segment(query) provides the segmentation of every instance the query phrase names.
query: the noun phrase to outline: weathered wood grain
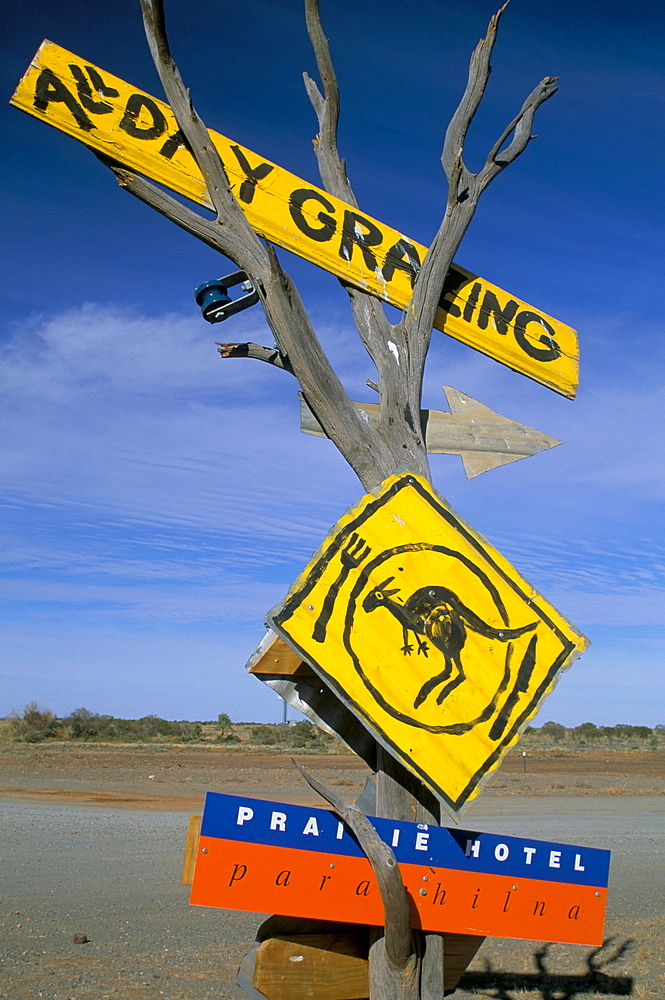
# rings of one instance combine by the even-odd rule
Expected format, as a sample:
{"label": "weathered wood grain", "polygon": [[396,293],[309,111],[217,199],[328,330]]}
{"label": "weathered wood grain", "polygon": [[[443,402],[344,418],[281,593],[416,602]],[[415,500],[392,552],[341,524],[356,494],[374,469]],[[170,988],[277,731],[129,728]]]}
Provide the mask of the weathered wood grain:
{"label": "weathered wood grain", "polygon": [[[321,924],[317,929],[313,920],[307,931],[300,933],[290,930],[285,918],[272,917],[270,922],[274,928],[273,936],[257,938],[257,944],[243,960],[241,967],[242,985],[248,983],[269,1000],[292,1000],[296,997],[306,1000],[360,1000],[369,996],[368,929],[346,924]],[[436,937],[445,955],[445,971],[443,986],[446,993],[453,991],[485,938],[468,935],[444,934]],[[441,1000],[441,978],[421,984],[421,995]],[[287,926],[279,932],[280,920]]]}
{"label": "weathered wood grain", "polygon": [[[504,417],[479,402],[450,386],[443,386],[451,412],[432,410],[420,410],[420,417],[425,437],[425,446],[429,454],[457,454],[463,460],[467,480],[499,466],[528,457],[561,444],[558,440],[544,433]],[[327,436],[300,393],[300,431],[316,436]],[[373,428],[379,425],[381,409],[380,404],[355,402],[355,406]]]}
{"label": "weathered wood grain", "polygon": [[181,884],[188,885],[192,884],[197,853],[198,841],[200,834],[202,817],[199,815],[189,816],[188,828],[181,880]]}

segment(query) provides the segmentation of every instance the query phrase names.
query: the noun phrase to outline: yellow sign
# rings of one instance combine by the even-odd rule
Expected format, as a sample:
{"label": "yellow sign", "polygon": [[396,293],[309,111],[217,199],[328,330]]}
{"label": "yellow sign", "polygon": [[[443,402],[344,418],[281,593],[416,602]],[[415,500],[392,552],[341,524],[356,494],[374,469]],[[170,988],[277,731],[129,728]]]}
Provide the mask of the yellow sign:
{"label": "yellow sign", "polygon": [[506,559],[466,523],[418,475],[407,473],[390,476],[375,494],[367,495],[340,520],[282,603],[271,611],[265,620],[304,658],[383,744],[455,811],[478,794],[481,779],[495,769],[566,667],[586,648],[589,642],[519,575]]}
{"label": "yellow sign", "polygon": [[[426,248],[218,133],[210,131],[234,191],[253,229],[273,242],[401,309],[407,307]],[[44,40],[10,103],[122,164],[205,206],[211,207],[204,182],[180,132],[170,107],[54,44]],[[575,330],[455,264],[449,273],[435,324],[437,329],[567,397],[574,397],[578,382],[578,344]]]}

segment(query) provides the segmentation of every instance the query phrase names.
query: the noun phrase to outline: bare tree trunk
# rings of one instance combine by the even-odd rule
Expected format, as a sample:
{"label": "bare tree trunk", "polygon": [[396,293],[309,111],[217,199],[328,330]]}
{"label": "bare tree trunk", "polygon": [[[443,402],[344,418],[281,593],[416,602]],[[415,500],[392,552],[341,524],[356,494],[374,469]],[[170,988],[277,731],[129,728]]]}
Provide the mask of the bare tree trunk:
{"label": "bare tree trunk", "polygon": [[[502,10],[493,16],[471,59],[466,90],[446,132],[441,160],[449,187],[443,219],[429,252],[416,274],[411,302],[400,323],[390,324],[380,302],[365,291],[346,287],[360,338],[377,370],[380,407],[378,426],[374,429],[360,416],[323,351],[298,292],[271,246],[265,246],[252,230],[230,186],[222,160],[192,104],[168,45],[162,0],[140,0],[151,53],[179,127],[204,178],[217,217],[211,222],[151,183],[111,163],[121,186],[181,227],[234,261],[253,280],[275,339],[275,348],[252,344],[221,344],[222,358],[242,356],[261,360],[294,374],[314,415],[359,477],[364,489],[372,490],[403,464],[429,478],[429,466],[420,414],[423,375],[434,319],[452,261],[486,186],[527,148],[535,110],[556,91],[554,78],[546,77],[535,89],[491,149],[484,167],[475,175],[463,163],[463,149],[467,131],[481,101],[490,71],[490,59]],[[411,932],[407,894],[390,848],[382,845],[365,817],[355,815],[326,788],[307,778],[353,827],[374,869],[385,905],[385,929],[372,944],[370,959],[372,1000],[439,1000],[443,995],[443,947],[440,935]],[[324,91],[305,73],[305,85],[320,124],[315,149],[324,188],[354,207],[357,203],[337,148],[339,93],[334,69],[319,17],[318,0],[305,0],[307,25]],[[440,823],[439,804],[418,780],[378,747],[378,815],[401,820]]]}

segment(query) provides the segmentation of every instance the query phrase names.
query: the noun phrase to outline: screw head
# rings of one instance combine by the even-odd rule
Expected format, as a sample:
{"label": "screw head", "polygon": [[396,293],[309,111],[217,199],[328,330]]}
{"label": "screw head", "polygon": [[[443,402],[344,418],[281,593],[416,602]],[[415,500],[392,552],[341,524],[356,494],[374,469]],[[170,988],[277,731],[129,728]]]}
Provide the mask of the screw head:
{"label": "screw head", "polygon": [[203,848],[202,851],[203,854],[207,854],[208,853],[208,849],[207,848]]}
{"label": "screw head", "polygon": [[426,896],[427,894],[427,890],[423,888],[422,887],[419,891],[420,895],[422,896]]}

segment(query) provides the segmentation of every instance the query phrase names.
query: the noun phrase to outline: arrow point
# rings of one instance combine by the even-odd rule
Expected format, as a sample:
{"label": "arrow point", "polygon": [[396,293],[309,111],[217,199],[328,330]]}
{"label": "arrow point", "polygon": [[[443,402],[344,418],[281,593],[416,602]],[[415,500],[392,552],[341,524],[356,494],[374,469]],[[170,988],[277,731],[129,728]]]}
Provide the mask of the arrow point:
{"label": "arrow point", "polygon": [[462,460],[465,474],[468,481],[483,473],[507,464],[521,460],[531,456],[520,454],[501,454],[494,452],[464,452],[460,451],[459,454]]}
{"label": "arrow point", "polygon": [[[471,420],[488,422],[497,428],[509,426],[518,433],[518,438],[511,443],[515,450],[504,451],[462,450],[458,452],[462,459],[467,480],[498,467],[528,457],[541,451],[548,450],[563,443],[547,434],[509,420],[473,398],[450,386],[442,386],[451,414],[472,414]],[[520,450],[527,437],[530,443],[528,450]]]}

